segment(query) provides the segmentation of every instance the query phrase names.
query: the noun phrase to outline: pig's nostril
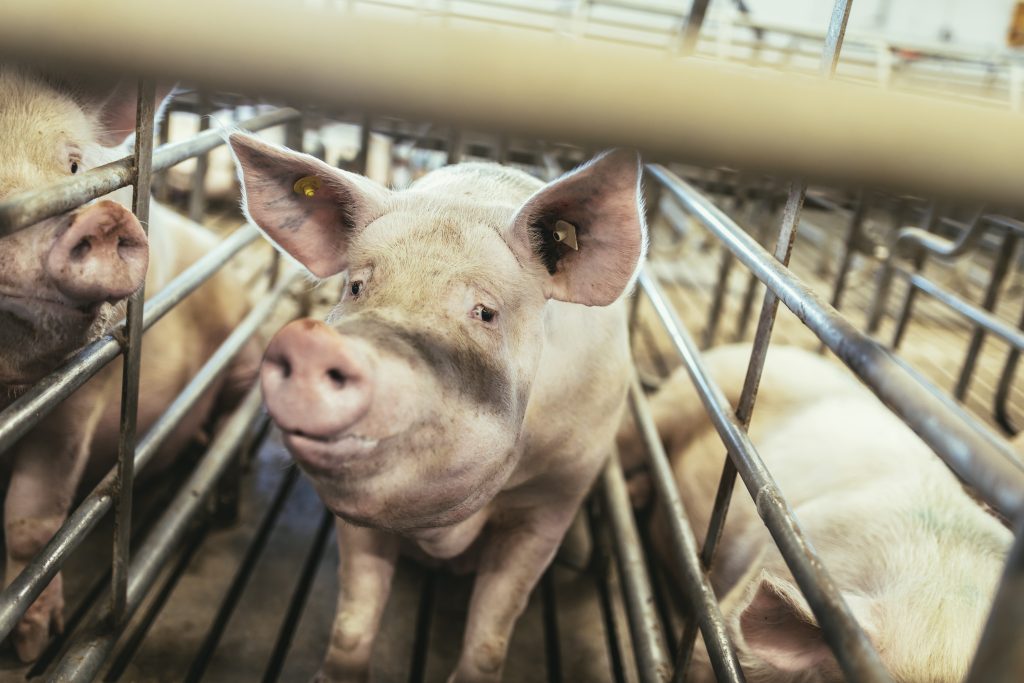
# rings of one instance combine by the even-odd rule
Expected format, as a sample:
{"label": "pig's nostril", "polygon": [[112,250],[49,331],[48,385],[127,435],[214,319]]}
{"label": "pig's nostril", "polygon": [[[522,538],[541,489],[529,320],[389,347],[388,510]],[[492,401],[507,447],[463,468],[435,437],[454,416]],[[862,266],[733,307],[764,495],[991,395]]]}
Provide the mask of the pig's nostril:
{"label": "pig's nostril", "polygon": [[92,247],[92,246],[88,238],[83,238],[71,249],[70,254],[72,259],[77,260],[84,258],[88,254]]}
{"label": "pig's nostril", "polygon": [[287,379],[291,376],[292,368],[290,362],[285,358],[281,358],[279,362],[282,372],[283,377]]}
{"label": "pig's nostril", "polygon": [[346,377],[341,371],[335,368],[331,368],[326,373],[329,379],[336,384],[340,386],[344,385],[346,381]]}

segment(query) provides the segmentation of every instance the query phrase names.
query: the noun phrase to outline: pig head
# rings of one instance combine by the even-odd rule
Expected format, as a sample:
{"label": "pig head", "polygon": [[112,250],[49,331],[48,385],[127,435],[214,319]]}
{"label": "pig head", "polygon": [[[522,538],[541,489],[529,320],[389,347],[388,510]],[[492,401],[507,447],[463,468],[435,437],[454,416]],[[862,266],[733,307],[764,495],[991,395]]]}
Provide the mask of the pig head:
{"label": "pig head", "polygon": [[260,376],[267,406],[296,462],[309,475],[326,505],[338,515],[341,585],[335,629],[320,680],[366,680],[369,655],[394,567],[397,531],[431,556],[447,560],[462,556],[472,544],[479,552],[479,566],[461,658],[452,680],[499,680],[510,630],[608,454],[624,400],[629,364],[624,311],[618,300],[631,283],[643,252],[646,237],[638,194],[640,170],[636,153],[616,150],[547,185],[519,171],[492,164],[462,164],[433,171],[405,191],[391,192],[368,180],[238,133],[229,138],[239,162],[248,215],[285,251],[321,278],[346,270],[345,293],[326,321],[300,320],[283,328],[267,348]]}
{"label": "pig head", "polygon": [[[0,237],[0,386],[15,388],[30,384],[54,368],[63,358],[103,332],[122,312],[117,306],[143,284],[148,264],[147,236],[133,214],[122,204],[130,199],[130,190],[123,190],[106,199]],[[124,155],[117,147],[133,129],[135,117],[135,89],[96,84],[71,86],[57,77],[19,67],[1,66],[0,75],[0,202],[22,192],[39,189]]]}

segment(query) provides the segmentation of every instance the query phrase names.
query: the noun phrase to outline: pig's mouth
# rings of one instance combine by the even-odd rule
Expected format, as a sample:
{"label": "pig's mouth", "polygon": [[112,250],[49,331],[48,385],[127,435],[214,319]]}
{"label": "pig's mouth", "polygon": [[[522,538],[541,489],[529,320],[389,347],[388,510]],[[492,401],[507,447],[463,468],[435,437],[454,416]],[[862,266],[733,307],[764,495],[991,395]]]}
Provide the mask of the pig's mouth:
{"label": "pig's mouth", "polygon": [[96,318],[104,302],[98,302],[76,305],[54,298],[40,297],[0,290],[0,310],[27,322],[32,322],[43,316],[65,319],[79,319],[84,321]]}
{"label": "pig's mouth", "polygon": [[316,435],[297,430],[282,429],[285,445],[299,464],[306,468],[325,473],[331,472],[353,461],[370,454],[377,448],[380,440],[357,434],[344,432],[328,435]]}

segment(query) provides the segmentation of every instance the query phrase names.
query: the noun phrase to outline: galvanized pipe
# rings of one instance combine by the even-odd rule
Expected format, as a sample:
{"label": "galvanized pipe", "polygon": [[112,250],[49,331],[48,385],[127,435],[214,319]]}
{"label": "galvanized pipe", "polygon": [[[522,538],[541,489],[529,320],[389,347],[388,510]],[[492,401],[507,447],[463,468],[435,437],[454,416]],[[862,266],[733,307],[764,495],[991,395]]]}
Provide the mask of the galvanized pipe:
{"label": "galvanized pipe", "polygon": [[[459,127],[590,145],[627,145],[673,158],[824,179],[839,179],[1020,205],[1024,177],[1024,119],[1006,111],[762,69],[717,65],[704,60],[670,59],[661,51],[549,34],[505,33],[369,17],[305,5],[299,10],[287,4],[234,1],[180,0],[172,4],[109,0],[99,14],[76,0],[48,0],[0,5],[0,50],[5,56],[109,72],[133,71],[194,82],[206,87],[265,93],[347,109],[380,112]],[[608,97],[615,92],[643,92],[643,98]],[[397,58],[391,46],[404,46]]]}
{"label": "galvanized pipe", "polygon": [[[206,499],[229,464],[244,436],[259,417],[262,402],[259,386],[254,386],[234,414],[224,425],[212,443],[206,455],[138,550],[130,567],[125,613],[125,620],[130,619],[192,522],[201,511]],[[111,629],[111,614],[109,609],[104,609],[83,628],[82,638],[75,641],[59,662],[48,680],[52,682],[93,681],[113,651],[119,629]]]}
{"label": "galvanized pipe", "polygon": [[891,354],[869,337],[855,328],[837,311],[784,267],[707,199],[664,167],[653,165],[648,170],[696,217],[700,220],[802,320],[880,399],[927,443],[960,478],[976,489],[985,500],[1008,519],[1016,519],[1024,510],[1024,469],[1008,444],[988,428],[962,413],[954,412],[904,372]]}
{"label": "galvanized pipe", "polygon": [[641,683],[668,683],[671,672],[671,664],[664,638],[655,610],[653,594],[650,584],[637,529],[631,510],[627,489],[617,454],[613,454],[603,471],[600,482],[604,513],[615,545],[630,629],[637,660],[637,667]]}
{"label": "galvanized pipe", "polygon": [[[675,481],[671,465],[660,438],[646,398],[635,372],[630,385],[629,400],[636,425],[643,439],[653,483],[666,513],[673,564],[679,568],[683,581],[681,588],[690,606],[687,627],[699,624],[717,680],[741,682],[745,680],[715,595],[698,557],[698,546]],[[689,663],[689,652],[679,652],[672,681],[682,681]]]}
{"label": "galvanized pipe", "polygon": [[[54,536],[0,594],[0,640],[7,636],[20,618],[60,569],[67,558],[110,509],[117,486],[117,470],[113,468],[72,513]],[[294,272],[262,299],[224,341],[141,440],[136,448],[133,463],[136,470],[143,470],[162,445],[196,403],[220,377],[224,369],[271,314],[288,287],[299,276]]]}
{"label": "galvanized pipe", "polygon": [[[46,187],[12,196],[0,203],[0,236],[16,232],[40,221],[74,209],[91,200],[126,186],[134,179],[134,162],[132,156],[121,159],[70,177]],[[223,131],[210,130],[188,140],[161,146],[153,153],[151,171],[162,171],[190,158],[203,154],[225,142]],[[300,113],[291,109],[279,109],[249,119],[238,124],[241,129],[256,131],[281,124],[298,117]],[[0,16],[4,12],[0,5]]]}
{"label": "galvanized pipe", "polygon": [[[65,364],[44,378],[0,413],[0,453],[4,452],[55,408],[63,400],[96,374],[123,350],[124,320],[104,336],[81,349]],[[148,302],[143,320],[143,329],[147,330],[183,299],[198,288],[239,251],[257,239],[260,233],[253,225],[246,225],[233,233],[219,245],[180,274]]]}
{"label": "galvanized pipe", "polygon": [[646,268],[640,273],[639,284],[647,294],[670,336],[716,429],[721,437],[764,522],[813,612],[827,643],[836,657],[845,675],[851,680],[893,683],[892,679],[883,666],[877,654],[851,613],[840,593],[801,529],[793,513],[722,392],[711,380],[695,345],[659,286]]}

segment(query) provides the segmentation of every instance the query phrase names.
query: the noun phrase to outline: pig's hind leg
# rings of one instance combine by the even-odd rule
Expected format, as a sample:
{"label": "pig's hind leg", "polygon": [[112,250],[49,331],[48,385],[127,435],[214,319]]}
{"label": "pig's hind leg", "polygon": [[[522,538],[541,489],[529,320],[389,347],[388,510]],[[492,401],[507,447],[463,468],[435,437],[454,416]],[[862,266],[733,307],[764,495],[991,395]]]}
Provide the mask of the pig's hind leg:
{"label": "pig's hind leg", "polygon": [[339,570],[339,590],[336,614],[330,643],[321,669],[314,678],[314,683],[353,683],[369,681],[372,648],[390,591],[399,549],[399,538],[389,533],[353,526],[337,518],[336,523],[340,559]]}

